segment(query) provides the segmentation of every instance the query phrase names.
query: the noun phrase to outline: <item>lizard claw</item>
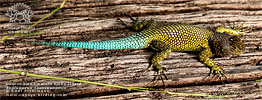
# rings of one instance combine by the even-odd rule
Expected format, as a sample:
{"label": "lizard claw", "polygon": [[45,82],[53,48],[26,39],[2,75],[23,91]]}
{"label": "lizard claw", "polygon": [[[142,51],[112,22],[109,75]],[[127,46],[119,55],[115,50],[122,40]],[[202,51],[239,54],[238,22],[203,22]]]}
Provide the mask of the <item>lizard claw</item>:
{"label": "lizard claw", "polygon": [[145,72],[149,71],[149,69],[153,67],[156,68],[156,74],[153,80],[153,82],[157,80],[160,75],[160,79],[163,79],[162,74],[168,81],[168,78],[164,71],[167,71],[166,68],[159,65],[157,65],[161,67],[157,67],[153,66],[153,64],[149,66],[146,70],[141,73],[135,76],[137,76],[138,77],[145,73]]}
{"label": "lizard claw", "polygon": [[250,27],[245,28],[242,26],[246,23],[245,22],[241,23],[243,24],[237,25],[236,24],[234,21],[233,26],[230,26],[230,23],[229,26],[230,27],[220,26],[216,28],[216,32],[222,33],[226,33],[234,35],[244,35],[244,34],[249,32],[253,29]]}
{"label": "lizard claw", "polygon": [[[146,70],[141,73],[137,75],[136,76],[136,77],[140,76],[146,72],[151,68],[153,67],[156,72],[154,79],[151,81],[154,83],[158,81],[158,79],[161,79],[164,86],[165,86],[164,81],[164,78],[165,78],[167,80],[168,80],[168,78],[165,72],[166,71],[167,71],[165,67],[162,67],[160,64],[154,65],[153,64],[149,66]],[[163,76],[165,77],[163,78]]]}
{"label": "lizard claw", "polygon": [[162,67],[164,68],[160,69],[156,72],[156,76],[154,78],[153,82],[157,80],[159,77],[163,82],[163,77],[161,76],[164,76],[167,81],[168,79],[168,78],[165,72],[164,73],[164,69],[166,72],[166,68]]}
{"label": "lizard claw", "polygon": [[146,72],[151,68],[154,66],[152,65],[150,65],[146,70],[135,76],[138,77],[142,75]]}
{"label": "lizard claw", "polygon": [[227,78],[227,77],[224,73],[224,69],[223,68],[218,66],[215,66],[211,68],[210,75],[209,74],[210,78],[212,76],[218,76],[220,80],[224,83],[223,81],[223,77]]}
{"label": "lizard claw", "polygon": [[[154,69],[155,67],[156,73],[156,74],[153,80],[152,81],[153,83],[157,82],[158,79],[161,79],[162,82],[165,88],[165,86],[164,79],[165,78],[167,81],[168,79],[168,78],[165,72],[166,70],[166,68],[161,66],[162,65],[158,64],[154,66],[153,64]],[[164,76],[164,78],[162,77]]]}

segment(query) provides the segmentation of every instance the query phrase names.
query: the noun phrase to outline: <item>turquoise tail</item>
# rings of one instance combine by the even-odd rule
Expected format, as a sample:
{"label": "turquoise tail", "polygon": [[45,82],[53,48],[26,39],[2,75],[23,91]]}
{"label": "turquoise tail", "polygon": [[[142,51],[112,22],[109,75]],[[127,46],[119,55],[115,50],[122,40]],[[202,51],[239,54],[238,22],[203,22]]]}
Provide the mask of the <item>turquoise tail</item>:
{"label": "turquoise tail", "polygon": [[146,47],[148,42],[147,40],[147,36],[144,34],[140,33],[136,33],[136,34],[122,38],[114,40],[104,41],[93,41],[85,42],[83,41],[79,42],[71,41],[65,42],[67,41],[57,42],[30,42],[30,43],[42,45],[48,45],[52,46],[67,47],[79,48],[90,49],[105,49],[109,50],[114,49],[139,49],[144,48]]}

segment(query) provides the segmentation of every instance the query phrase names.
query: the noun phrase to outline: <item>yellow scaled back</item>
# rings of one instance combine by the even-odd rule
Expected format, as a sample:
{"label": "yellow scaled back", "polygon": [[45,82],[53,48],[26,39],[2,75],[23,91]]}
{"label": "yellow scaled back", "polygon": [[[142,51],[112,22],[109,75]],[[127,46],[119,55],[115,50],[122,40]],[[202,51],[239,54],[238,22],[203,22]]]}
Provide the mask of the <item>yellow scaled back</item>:
{"label": "yellow scaled back", "polygon": [[208,45],[208,40],[212,37],[214,33],[206,29],[190,25],[182,24],[174,24],[170,25],[156,28],[150,30],[146,30],[145,33],[147,35],[151,38],[148,38],[152,40],[157,40],[165,43],[173,49],[173,50],[178,51],[199,51],[203,45]]}

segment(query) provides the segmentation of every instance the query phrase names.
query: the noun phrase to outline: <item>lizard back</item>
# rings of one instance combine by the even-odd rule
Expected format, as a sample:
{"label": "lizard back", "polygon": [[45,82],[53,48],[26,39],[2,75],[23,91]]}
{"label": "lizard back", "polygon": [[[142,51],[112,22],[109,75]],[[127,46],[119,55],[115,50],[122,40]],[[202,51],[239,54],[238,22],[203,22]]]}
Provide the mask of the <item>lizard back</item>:
{"label": "lizard back", "polygon": [[212,38],[214,33],[207,29],[202,28],[190,25],[184,24],[171,24],[173,25],[164,26],[151,29],[144,32],[149,38],[150,36],[150,41],[155,40],[160,41],[165,43],[169,46],[174,50],[179,51],[198,51],[200,50],[202,45],[208,45],[208,41]]}

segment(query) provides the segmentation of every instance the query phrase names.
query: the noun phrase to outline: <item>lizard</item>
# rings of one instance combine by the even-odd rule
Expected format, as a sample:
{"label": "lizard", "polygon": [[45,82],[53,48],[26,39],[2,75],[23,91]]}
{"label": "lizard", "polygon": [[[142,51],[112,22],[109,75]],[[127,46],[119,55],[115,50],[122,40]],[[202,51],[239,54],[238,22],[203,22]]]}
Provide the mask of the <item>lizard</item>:
{"label": "lizard", "polygon": [[136,20],[130,17],[134,24],[128,27],[122,20],[118,19],[122,24],[134,31],[139,31],[132,35],[120,38],[114,40],[100,41],[53,41],[49,42],[43,41],[36,41],[26,42],[32,44],[65,47],[79,48],[88,49],[112,50],[117,49],[137,49],[152,48],[157,51],[150,61],[150,65],[144,72],[148,71],[152,66],[156,73],[154,80],[159,78],[159,75],[163,82],[163,76],[168,79],[167,75],[165,74],[166,68],[161,66],[159,63],[161,61],[169,55],[173,51],[195,51],[199,53],[198,56],[200,61],[207,66],[210,67],[210,71],[209,76],[217,75],[222,81],[222,77],[226,77],[223,68],[215,64],[211,58],[215,55],[222,56],[239,55],[245,51],[245,47],[242,41],[238,35],[243,35],[243,33],[248,32],[247,29],[242,29],[242,26],[244,23],[238,28],[234,27],[230,27],[220,26],[214,29],[209,29],[203,28],[188,24],[176,23],[168,25],[160,26],[156,26],[156,21],[152,20],[143,21],[139,22],[137,17]]}

